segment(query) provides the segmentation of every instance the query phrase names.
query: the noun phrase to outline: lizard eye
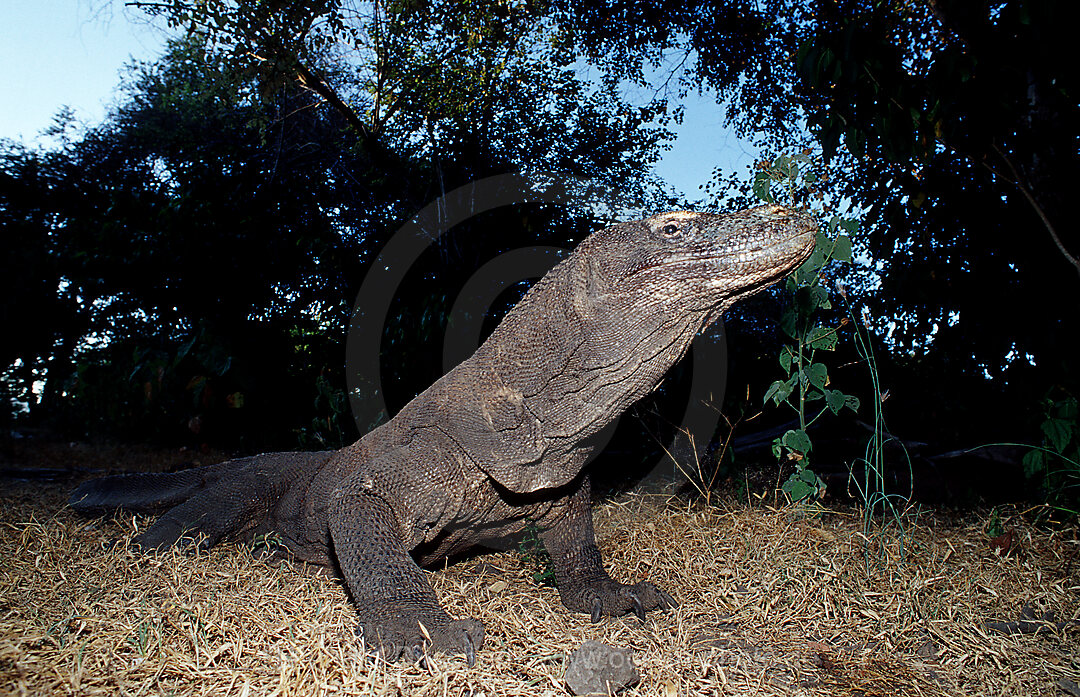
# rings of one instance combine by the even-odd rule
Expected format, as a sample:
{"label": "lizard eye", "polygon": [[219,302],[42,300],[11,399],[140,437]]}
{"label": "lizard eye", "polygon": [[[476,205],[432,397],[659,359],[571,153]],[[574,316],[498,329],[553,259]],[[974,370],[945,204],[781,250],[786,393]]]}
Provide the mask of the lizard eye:
{"label": "lizard eye", "polygon": [[663,237],[670,239],[678,237],[681,233],[681,230],[679,226],[673,223],[669,223],[660,230]]}

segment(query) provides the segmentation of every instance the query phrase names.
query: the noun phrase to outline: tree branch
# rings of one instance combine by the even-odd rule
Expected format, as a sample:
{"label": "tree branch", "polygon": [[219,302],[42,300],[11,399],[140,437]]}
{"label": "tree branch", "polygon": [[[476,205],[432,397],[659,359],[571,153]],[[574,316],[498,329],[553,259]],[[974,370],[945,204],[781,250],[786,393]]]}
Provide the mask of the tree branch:
{"label": "tree branch", "polygon": [[1022,177],[1010,158],[1000,149],[996,143],[992,143],[991,147],[1008,167],[1013,175],[1012,184],[1021,192],[1040,218],[1051,237],[1054,243],[1066,260],[1074,266],[1080,275],[1080,261],[1067,250],[1060,238],[1055,228],[1042,207],[1037,201],[1029,188],[1025,185]]}
{"label": "tree branch", "polygon": [[312,70],[303,65],[300,61],[296,60],[294,66],[297,73],[298,80],[301,86],[314,92],[322,97],[336,110],[341,114],[362,139],[366,140],[371,137],[371,132],[357,113],[342,100],[329,84]]}

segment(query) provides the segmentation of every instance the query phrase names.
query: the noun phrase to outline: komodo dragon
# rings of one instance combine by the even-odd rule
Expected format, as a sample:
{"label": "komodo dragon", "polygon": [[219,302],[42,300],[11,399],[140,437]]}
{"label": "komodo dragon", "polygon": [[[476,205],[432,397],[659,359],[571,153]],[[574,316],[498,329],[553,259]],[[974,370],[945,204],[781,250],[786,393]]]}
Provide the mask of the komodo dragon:
{"label": "komodo dragon", "polygon": [[594,538],[587,462],[594,447],[590,438],[658,384],[699,333],[738,300],[776,282],[808,257],[814,245],[815,222],[805,215],[771,204],[731,214],[675,212],[615,225],[590,235],[566,258],[535,284],[475,353],[406,405],[396,416],[341,451],[263,454],[170,474],[132,474],[100,478],[80,485],[69,500],[75,510],[94,514],[115,510],[166,512],[134,541],[146,550],[182,543],[208,548],[226,538],[246,540],[272,532],[295,559],[340,570],[357,609],[364,640],[389,660],[427,648],[465,655],[471,665],[485,633],[478,619],[452,619],[441,607],[421,568],[493,539],[521,531],[529,519],[536,522],[551,560],[561,601],[569,609],[591,614],[592,619],[676,607],[673,597],[647,581],[625,586],[605,573]]}

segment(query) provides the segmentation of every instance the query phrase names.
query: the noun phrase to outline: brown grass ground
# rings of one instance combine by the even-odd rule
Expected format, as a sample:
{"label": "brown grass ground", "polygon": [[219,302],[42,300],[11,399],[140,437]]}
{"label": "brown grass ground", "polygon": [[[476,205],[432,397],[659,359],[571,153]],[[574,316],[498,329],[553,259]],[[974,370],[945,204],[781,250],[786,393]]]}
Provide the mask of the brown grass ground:
{"label": "brown grass ground", "polygon": [[[480,556],[429,575],[451,615],[480,617],[488,631],[485,645],[472,669],[460,658],[437,656],[426,663],[388,665],[365,654],[353,633],[355,616],[339,583],[290,564],[266,564],[244,548],[226,545],[196,557],[135,554],[109,540],[129,538],[147,519],[129,517],[112,521],[79,518],[62,505],[74,479],[50,483],[0,480],[0,694],[247,695],[564,695],[564,656],[589,638],[632,649],[643,680],[629,695],[1068,695],[1080,680],[1080,625],[1015,636],[989,632],[984,621],[1019,619],[1023,605],[1056,612],[1059,620],[1080,620],[1080,546],[1075,529],[1053,532],[1029,526],[1017,517],[1006,522],[1014,532],[1013,551],[1004,557],[990,549],[978,515],[964,521],[943,513],[923,514],[905,533],[903,551],[896,540],[867,558],[858,520],[839,512],[800,522],[788,512],[758,507],[709,507],[653,496],[628,496],[597,509],[598,539],[614,577],[627,581],[648,578],[669,590],[682,604],[677,611],[589,624],[588,618],[565,611],[553,589],[537,585],[517,553]],[[71,463],[60,446],[39,454],[37,461]],[[137,451],[92,456],[101,460],[146,457]],[[155,468],[174,466],[184,458],[170,453]]]}

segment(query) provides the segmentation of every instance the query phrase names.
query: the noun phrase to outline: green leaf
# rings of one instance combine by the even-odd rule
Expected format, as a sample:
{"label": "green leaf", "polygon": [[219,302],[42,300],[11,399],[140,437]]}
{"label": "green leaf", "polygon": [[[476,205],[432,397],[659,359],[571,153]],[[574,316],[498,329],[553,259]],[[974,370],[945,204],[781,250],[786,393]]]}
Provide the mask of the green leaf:
{"label": "green leaf", "polygon": [[230,369],[232,357],[229,354],[223,347],[217,344],[205,346],[200,350],[196,351],[196,356],[201,363],[215,375],[222,376]]}
{"label": "green leaf", "polygon": [[762,401],[767,403],[771,398],[776,405],[786,401],[793,391],[794,387],[792,380],[786,381],[776,381],[770,385]]}
{"label": "green leaf", "polygon": [[773,203],[774,199],[770,191],[771,180],[769,172],[759,171],[755,176],[752,188],[752,192],[754,196],[763,201],[769,203]]}
{"label": "green leaf", "polygon": [[831,305],[829,298],[828,291],[819,285],[800,287],[795,296],[796,305],[798,312],[807,317],[819,308],[830,309]]}
{"label": "green leaf", "polygon": [[810,286],[810,293],[814,303],[815,303],[815,309],[819,308],[824,309],[831,309],[831,303],[827,289],[819,285]]}
{"label": "green leaf", "polygon": [[827,406],[834,414],[838,414],[846,404],[847,395],[838,390],[826,389],[824,392]]}
{"label": "green leaf", "polygon": [[782,436],[782,442],[784,446],[791,450],[801,454],[805,454],[809,452],[811,448],[811,442],[807,434],[801,430],[789,430]]}
{"label": "green leaf", "polygon": [[1071,439],[1072,431],[1074,424],[1062,419],[1050,418],[1042,423],[1042,430],[1046,436],[1052,448],[1059,453],[1063,453]]}
{"label": "green leaf", "polygon": [[189,353],[199,337],[198,333],[191,337],[191,338],[184,342],[178,350],[173,362],[174,369]]}
{"label": "green leaf", "polygon": [[1022,461],[1025,477],[1029,479],[1045,471],[1046,467],[1046,458],[1045,453],[1039,450],[1031,450],[1023,457]]}
{"label": "green leaf", "polygon": [[824,391],[825,387],[828,382],[828,377],[827,368],[824,364],[818,363],[813,363],[806,368],[806,378],[810,384]]}
{"label": "green leaf", "polygon": [[1080,407],[1076,398],[1068,398],[1054,404],[1053,415],[1056,417],[1068,421],[1077,421],[1080,417]]}
{"label": "green leaf", "polygon": [[775,438],[772,442],[771,450],[774,457],[778,460],[781,458],[783,450],[782,451],[783,446],[780,438]]}
{"label": "green leaf", "polygon": [[860,400],[856,396],[850,395],[845,395],[845,406],[853,411],[857,412],[860,406]]}
{"label": "green leaf", "polygon": [[782,486],[782,490],[788,494],[794,501],[800,501],[816,493],[817,487],[811,485],[805,481],[797,474],[793,474]]}
{"label": "green leaf", "polygon": [[810,278],[816,274],[826,262],[826,257],[825,248],[828,244],[827,239],[824,244],[819,240],[810,256],[799,268],[796,273],[799,278]]}
{"label": "green leaf", "polygon": [[780,364],[785,371],[790,374],[793,357],[793,351],[791,346],[785,345],[781,351],[779,358]]}
{"label": "green leaf", "polygon": [[850,238],[846,235],[840,235],[835,240],[831,256],[834,259],[843,262],[850,262],[852,257],[852,243]]}
{"label": "green leaf", "polygon": [[780,324],[781,330],[792,339],[798,339],[796,326],[797,316],[797,312],[792,308],[785,310],[785,311],[781,317]]}
{"label": "green leaf", "polygon": [[838,332],[833,328],[821,326],[816,326],[808,334],[807,341],[811,348],[830,351],[835,350],[838,344]]}

